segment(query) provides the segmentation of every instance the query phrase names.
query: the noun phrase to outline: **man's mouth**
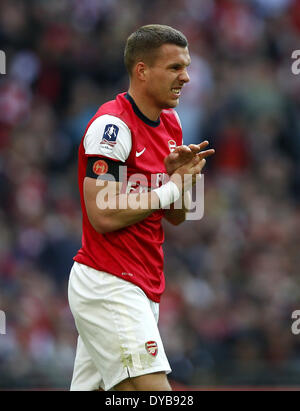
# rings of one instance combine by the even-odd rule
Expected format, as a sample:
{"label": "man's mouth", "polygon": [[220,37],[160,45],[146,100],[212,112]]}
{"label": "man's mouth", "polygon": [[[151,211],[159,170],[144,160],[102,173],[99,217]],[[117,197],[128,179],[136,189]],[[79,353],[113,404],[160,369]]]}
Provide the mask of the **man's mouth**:
{"label": "man's mouth", "polygon": [[177,96],[178,98],[180,96],[181,92],[181,88],[172,88],[171,90],[173,94]]}

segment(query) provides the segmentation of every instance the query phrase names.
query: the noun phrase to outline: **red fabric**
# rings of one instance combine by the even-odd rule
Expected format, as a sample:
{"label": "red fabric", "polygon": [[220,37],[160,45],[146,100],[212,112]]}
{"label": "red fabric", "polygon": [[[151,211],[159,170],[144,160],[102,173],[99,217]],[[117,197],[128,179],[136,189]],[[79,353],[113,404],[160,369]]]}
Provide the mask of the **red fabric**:
{"label": "red fabric", "polygon": [[296,0],[293,4],[291,8],[290,17],[291,15],[291,21],[293,25],[298,32],[300,32],[300,0]]}
{"label": "red fabric", "polygon": [[[104,234],[100,234],[95,231],[88,219],[83,196],[83,182],[86,174],[87,156],[84,151],[83,138],[79,148],[79,164],[78,177],[83,217],[83,226],[82,247],[73,259],[78,262],[94,268],[101,271],[105,271],[131,282],[140,287],[152,301],[159,302],[165,287],[165,281],[163,271],[163,253],[162,246],[164,239],[164,234],[161,222],[163,211],[158,210],[142,221],[120,230]],[[132,139],[132,150],[126,162],[128,179],[138,173],[146,176],[148,187],[156,188],[168,179],[163,160],[170,153],[169,140],[175,140],[178,146],[182,144],[182,132],[173,110],[164,110],[160,117],[160,124],[156,127],[152,127],[143,122],[134,112],[130,103],[125,97],[125,92],[118,95],[116,99],[101,106],[96,114],[88,124],[86,131],[95,119],[104,114],[114,115],[126,123],[131,131]],[[145,191],[137,184],[132,187],[131,191]],[[136,151],[141,151],[146,148],[142,156],[136,157]],[[98,136],[100,144],[102,136]]]}

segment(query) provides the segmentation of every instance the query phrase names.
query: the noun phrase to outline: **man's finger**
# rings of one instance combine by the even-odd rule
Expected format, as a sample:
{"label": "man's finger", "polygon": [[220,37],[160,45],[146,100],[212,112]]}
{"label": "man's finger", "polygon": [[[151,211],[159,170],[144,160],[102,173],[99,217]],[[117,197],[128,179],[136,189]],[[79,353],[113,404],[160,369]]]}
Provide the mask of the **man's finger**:
{"label": "man's finger", "polygon": [[174,151],[172,152],[180,153],[178,152],[183,153],[191,153],[191,149],[187,146],[184,145],[176,147]]}
{"label": "man's finger", "polygon": [[202,159],[198,165],[196,166],[195,167],[195,171],[194,169],[195,174],[199,174],[202,170],[204,167],[206,163],[206,159]]}
{"label": "man's finger", "polygon": [[190,167],[188,174],[190,174],[194,175],[199,174],[204,167],[206,163],[206,161],[207,160],[203,159],[201,161],[197,163]]}
{"label": "man's finger", "polygon": [[212,155],[215,154],[215,150],[213,149],[208,149],[210,150],[202,151],[196,155],[200,158],[203,159]]}
{"label": "man's finger", "polygon": [[172,161],[174,161],[178,159],[179,157],[179,153],[175,152],[172,152],[172,154],[171,152],[167,158]]}
{"label": "man's finger", "polygon": [[198,153],[209,145],[209,141],[206,140],[204,141],[199,144],[191,144],[188,146],[193,152],[194,153]]}

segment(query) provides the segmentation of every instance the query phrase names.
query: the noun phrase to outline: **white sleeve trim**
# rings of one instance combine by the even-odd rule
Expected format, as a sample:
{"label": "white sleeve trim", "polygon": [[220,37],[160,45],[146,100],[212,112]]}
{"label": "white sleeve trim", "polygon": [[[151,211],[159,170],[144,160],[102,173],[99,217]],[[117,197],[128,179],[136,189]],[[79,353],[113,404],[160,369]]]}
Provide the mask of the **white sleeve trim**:
{"label": "white sleeve trim", "polygon": [[[131,132],[126,123],[117,117],[110,115],[103,115],[94,120],[88,129],[85,136],[83,143],[85,150],[85,154],[90,155],[99,155],[125,162],[128,158],[131,151],[132,145]],[[108,124],[117,127],[117,137],[114,139],[113,144],[108,144],[103,140],[105,131]]]}
{"label": "white sleeve trim", "polygon": [[177,120],[181,129],[182,129],[182,125],[178,114],[176,110],[174,108],[174,113]]}
{"label": "white sleeve trim", "polygon": [[[179,125],[182,131],[182,125],[178,114],[176,110],[174,108],[174,113]],[[181,143],[182,144],[184,144],[183,139],[183,138],[182,136]]]}

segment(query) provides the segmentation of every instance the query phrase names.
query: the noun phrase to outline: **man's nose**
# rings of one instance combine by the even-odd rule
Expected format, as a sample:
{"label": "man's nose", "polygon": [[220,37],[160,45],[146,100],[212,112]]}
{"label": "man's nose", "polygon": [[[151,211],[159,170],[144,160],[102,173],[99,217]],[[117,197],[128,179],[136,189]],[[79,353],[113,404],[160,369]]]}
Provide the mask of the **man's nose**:
{"label": "man's nose", "polygon": [[186,83],[190,81],[190,78],[188,74],[187,70],[184,70],[180,75],[179,79],[181,80],[179,81]]}

